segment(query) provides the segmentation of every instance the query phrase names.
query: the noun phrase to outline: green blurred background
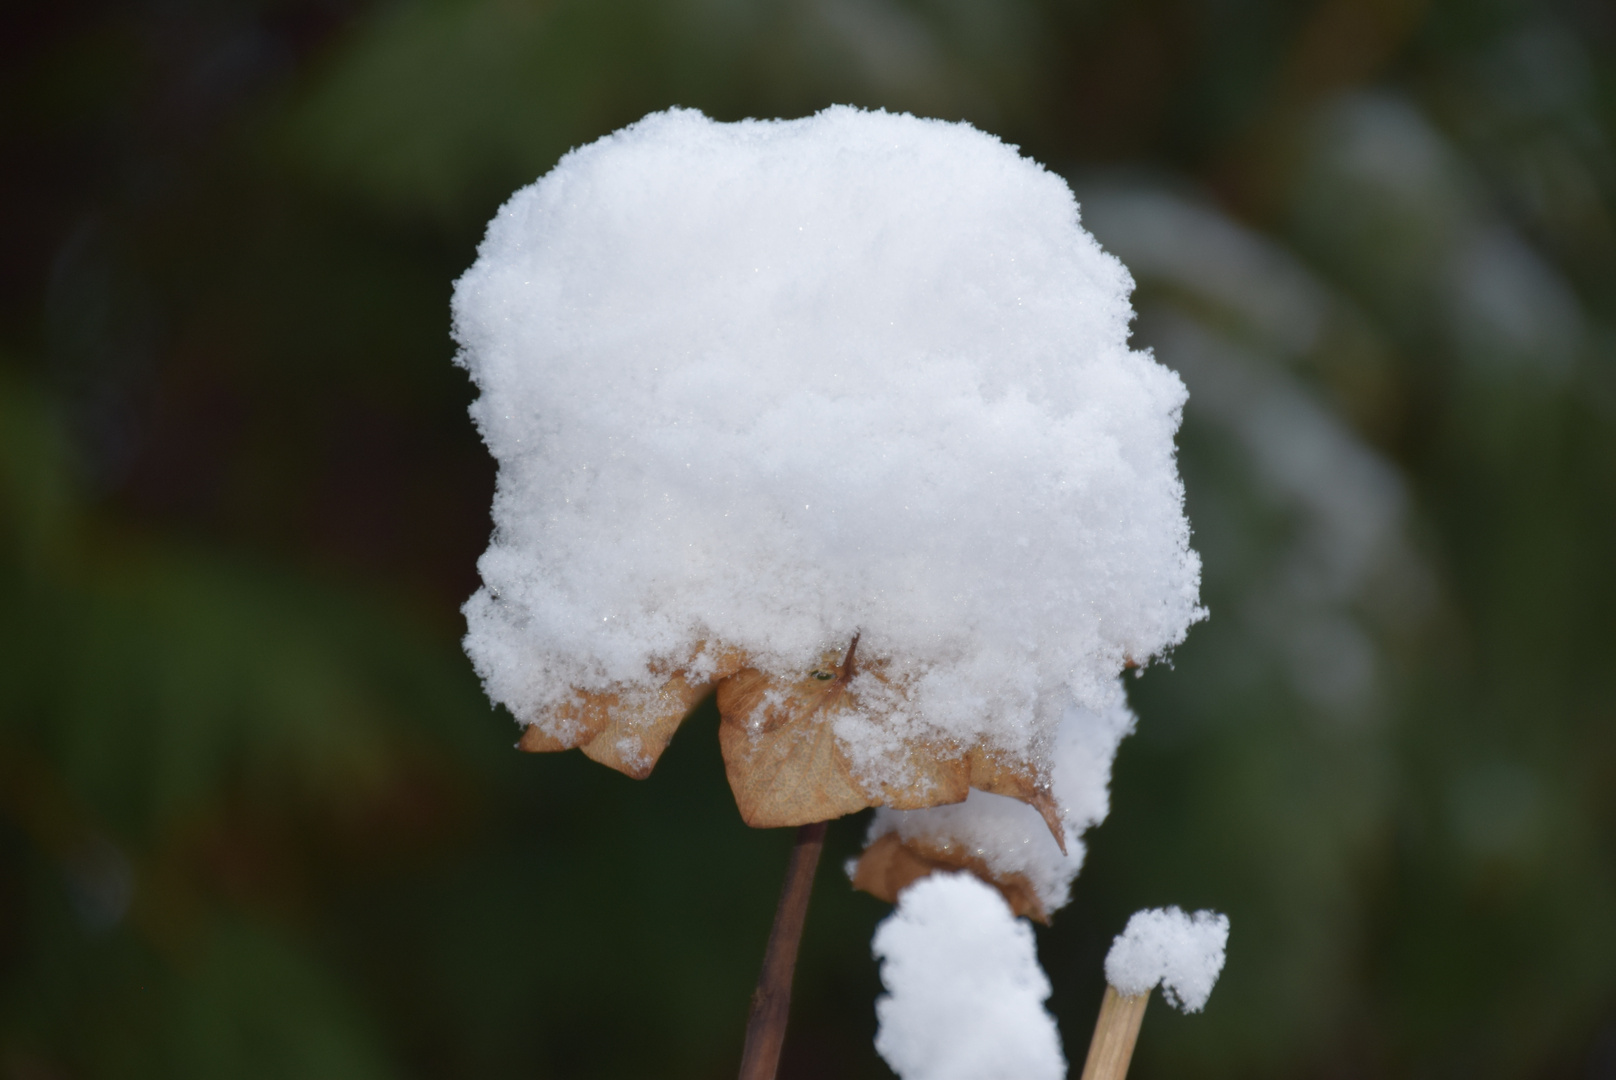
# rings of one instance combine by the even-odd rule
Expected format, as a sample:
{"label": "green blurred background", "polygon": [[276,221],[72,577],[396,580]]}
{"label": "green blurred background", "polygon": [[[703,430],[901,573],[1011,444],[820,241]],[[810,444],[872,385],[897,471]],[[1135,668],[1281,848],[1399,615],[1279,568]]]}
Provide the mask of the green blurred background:
{"label": "green blurred background", "polygon": [[[514,723],[484,700],[456,641],[486,535],[493,469],[464,412],[472,394],[447,337],[447,298],[495,207],[572,147],[673,103],[722,117],[798,116],[835,101],[972,120],[1069,177],[1091,229],[1137,276],[1138,336],[1191,386],[1181,457],[1211,615],[1171,660],[1129,683],[1142,728],[1121,748],[1110,820],[1096,832],[1074,902],[1039,939],[1069,1055],[1081,1062],[1100,993],[1103,950],[1133,908],[1169,903],[1225,910],[1234,923],[1228,969],[1204,1016],[1151,1010],[1136,1077],[1616,1077],[1616,6],[1602,0],[34,0],[0,12],[0,1079],[731,1076],[790,836],[745,829],[723,784],[710,707],[689,724],[650,781],[634,783],[573,755],[517,755]],[[871,1045],[878,980],[867,942],[884,908],[838,874],[865,823],[836,822],[810,916],[783,1079],[889,1077]]]}

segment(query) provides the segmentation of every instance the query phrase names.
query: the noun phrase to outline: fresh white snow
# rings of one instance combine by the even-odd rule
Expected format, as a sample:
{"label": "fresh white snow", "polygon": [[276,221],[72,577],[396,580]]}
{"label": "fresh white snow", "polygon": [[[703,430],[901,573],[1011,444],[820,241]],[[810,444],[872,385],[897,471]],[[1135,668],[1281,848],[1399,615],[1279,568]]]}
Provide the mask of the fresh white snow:
{"label": "fresh white snow", "polygon": [[1229,926],[1228,917],[1205,909],[1188,916],[1176,906],[1163,909],[1147,909],[1136,912],[1113,944],[1105,963],[1107,981],[1125,996],[1144,994],[1160,983],[1165,998],[1186,1013],[1202,1010],[1224,965]]}
{"label": "fresh white snow", "polygon": [[[1177,376],[1128,344],[1130,276],[1086,234],[1065,181],[971,126],[836,106],[808,119],[722,124],[687,109],[658,113],[574,152],[500,209],[452,301],[459,358],[481,391],[472,413],[499,467],[492,542],[479,564],[484,584],[468,602],[466,647],[491,697],[530,723],[574,689],[647,692],[681,666],[700,678],[703,643],[742,649],[757,668],[794,677],[859,632],[865,671],[852,688],[867,709],[838,719],[835,733],[860,774],[902,781],[903,744],[987,745],[1049,763],[1057,745],[1081,745],[1090,789],[1072,800],[1076,829],[1104,813],[1104,778],[1124,724],[1115,681],[1127,658],[1143,663],[1179,642],[1202,609],[1172,445],[1186,393]],[[1068,869],[1043,870],[1040,889],[1063,895]]]}
{"label": "fresh white snow", "polygon": [[1109,810],[1109,774],[1120,741],[1132,731],[1136,720],[1128,707],[1120,680],[1113,681],[1111,699],[1097,710],[1070,706],[1058,727],[1050,755],[1054,795],[1064,815],[1065,853],[1061,851],[1038,812],[1025,803],[1005,796],[972,790],[966,802],[907,812],[880,807],[872,819],[867,842],[894,831],[904,840],[941,853],[956,851],[980,859],[997,876],[1021,875],[1028,880],[1047,913],[1066,905],[1071,883],[1081,868],[1085,852],[1082,834],[1103,820]]}
{"label": "fresh white snow", "polygon": [[895,912],[879,925],[872,944],[887,992],[876,1004],[879,1027],[875,1048],[902,1080],[1063,1080],[1067,1071],[1056,1025],[1043,1006],[1051,987],[1038,963],[1030,923],[1015,918],[999,892],[965,872],[928,875],[902,892]]}

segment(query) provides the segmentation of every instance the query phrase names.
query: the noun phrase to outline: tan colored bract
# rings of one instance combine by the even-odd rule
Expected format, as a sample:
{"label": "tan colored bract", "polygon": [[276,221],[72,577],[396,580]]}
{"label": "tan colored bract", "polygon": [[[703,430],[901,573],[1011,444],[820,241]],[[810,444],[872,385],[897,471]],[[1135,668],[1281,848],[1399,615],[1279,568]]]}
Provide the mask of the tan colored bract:
{"label": "tan colored bract", "polygon": [[[837,716],[862,708],[852,680],[861,671],[882,680],[883,660],[861,661],[856,634],[840,658],[832,652],[794,681],[786,681],[750,666],[743,651],[712,646],[707,678],[692,678],[688,667],[671,671],[657,690],[574,691],[570,699],[539,716],[531,717],[518,747],[534,753],[579,748],[592,759],[640,780],[649,775],[683,720],[709,692],[715,692],[721,717],[720,742],[729,781],[743,820],[757,828],[795,826],[833,819],[876,805],[909,810],[962,802],[971,788],[1015,798],[1039,811],[1064,852],[1061,814],[1044,769],[1032,758],[1014,758],[980,743],[970,746],[920,739],[905,744],[907,760],[903,784],[873,782],[858,775],[834,730]],[[939,865],[968,867],[989,878],[983,869],[938,852],[924,856]]]}

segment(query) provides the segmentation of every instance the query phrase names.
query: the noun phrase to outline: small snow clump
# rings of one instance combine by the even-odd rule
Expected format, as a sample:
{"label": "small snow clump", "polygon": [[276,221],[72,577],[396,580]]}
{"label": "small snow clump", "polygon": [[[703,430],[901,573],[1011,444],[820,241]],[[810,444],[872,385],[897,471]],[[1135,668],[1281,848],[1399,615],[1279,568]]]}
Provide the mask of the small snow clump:
{"label": "small snow clump", "polygon": [[1056,1024],[1043,1005],[1052,988],[1037,962],[1031,925],[1015,918],[999,892],[966,872],[932,874],[901,892],[895,912],[879,925],[872,943],[887,993],[876,1004],[879,1027],[875,1045],[881,1056],[902,1080],[1063,1080],[1067,1071]]}
{"label": "small snow clump", "polygon": [[1175,906],[1164,909],[1146,909],[1134,913],[1122,934],[1116,937],[1105,963],[1107,981],[1126,997],[1146,993],[1159,983],[1168,1002],[1188,1013],[1202,1010],[1224,965],[1229,927],[1228,917],[1205,909],[1188,916]]}
{"label": "small snow clump", "polygon": [[524,722],[567,724],[552,709],[574,692],[655,694],[673,669],[700,679],[716,645],[739,650],[765,674],[801,679],[825,649],[843,650],[856,632],[863,669],[850,688],[868,708],[836,719],[836,739],[860,778],[903,784],[916,743],[992,749],[1044,761],[1070,704],[1107,716],[1119,671],[1172,648],[1203,613],[1173,444],[1186,394],[1178,376],[1129,344],[1131,276],[1081,227],[1077,204],[1063,179],[972,126],[836,106],[804,120],[719,123],[688,109],[658,113],[575,151],[500,208],[452,300],[458,358],[481,392],[471,411],[498,465],[493,537],[479,564],[483,585],[468,602],[466,647],[490,696]]}

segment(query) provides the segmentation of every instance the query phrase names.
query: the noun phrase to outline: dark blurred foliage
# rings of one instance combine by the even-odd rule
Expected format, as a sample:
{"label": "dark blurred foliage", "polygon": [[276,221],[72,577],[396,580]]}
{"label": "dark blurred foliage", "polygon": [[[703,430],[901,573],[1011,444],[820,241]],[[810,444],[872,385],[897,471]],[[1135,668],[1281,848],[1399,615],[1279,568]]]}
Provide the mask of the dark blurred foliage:
{"label": "dark blurred foliage", "polygon": [[[448,293],[498,203],[573,146],[671,103],[729,118],[800,115],[837,101],[973,120],[1070,177],[1089,225],[1139,280],[1137,334],[1191,386],[1181,455],[1212,619],[1131,687],[1142,725],[1118,758],[1112,818],[1096,832],[1074,903],[1039,940],[1070,1056],[1082,1061],[1109,939],[1136,906],[1220,907],[1235,927],[1224,980],[1203,1017],[1151,1011],[1136,1076],[1616,1077],[1616,9],[1597,0],[675,0],[63,0],[6,5],[0,23],[0,1077],[720,1077],[731,1074],[789,837],[744,829],[723,784],[709,709],[690,722],[653,778],[637,785],[573,755],[516,755],[511,719],[489,709],[458,650],[459,616],[486,533],[493,470],[463,412],[471,394],[447,338]],[[784,1078],[888,1076],[870,1045],[878,981],[866,944],[883,905],[849,890],[836,865],[858,847],[862,821],[837,822],[811,913]]]}

